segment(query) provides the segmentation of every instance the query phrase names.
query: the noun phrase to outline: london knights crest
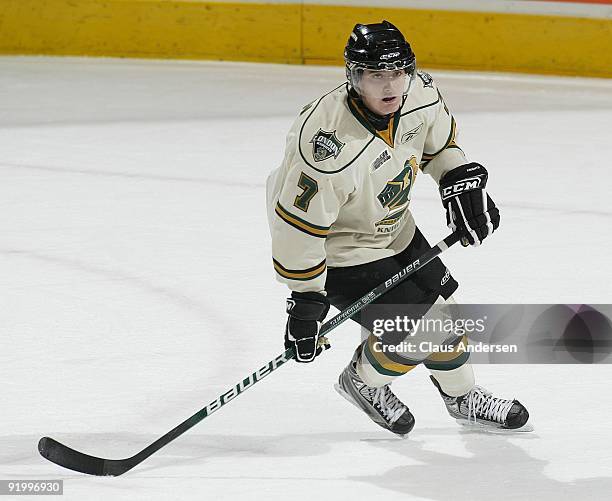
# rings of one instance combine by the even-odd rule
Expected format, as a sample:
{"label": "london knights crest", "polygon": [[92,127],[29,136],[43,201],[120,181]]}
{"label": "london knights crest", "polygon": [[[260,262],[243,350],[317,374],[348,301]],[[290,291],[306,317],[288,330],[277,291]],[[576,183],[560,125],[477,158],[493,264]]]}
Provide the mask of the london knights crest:
{"label": "london knights crest", "polygon": [[419,70],[417,72],[418,77],[422,80],[423,84],[423,85],[426,89],[428,87],[433,88],[433,79],[429,73]]}
{"label": "london knights crest", "polygon": [[337,138],[335,130],[331,132],[320,129],[309,142],[313,144],[313,157],[316,162],[320,162],[332,157],[337,158],[345,144],[343,143]]}
{"label": "london knights crest", "polygon": [[388,233],[393,231],[398,228],[408,208],[412,186],[414,182],[418,169],[418,163],[413,155],[405,164],[401,172],[394,178],[388,181],[385,187],[377,196],[381,205],[389,211],[386,217],[376,223],[378,232]]}

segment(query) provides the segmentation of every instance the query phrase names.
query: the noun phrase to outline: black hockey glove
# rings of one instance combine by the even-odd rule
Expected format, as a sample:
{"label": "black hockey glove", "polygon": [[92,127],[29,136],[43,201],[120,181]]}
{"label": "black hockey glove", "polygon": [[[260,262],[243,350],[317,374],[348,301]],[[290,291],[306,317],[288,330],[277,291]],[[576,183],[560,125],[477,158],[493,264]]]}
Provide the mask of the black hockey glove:
{"label": "black hockey glove", "polygon": [[453,231],[459,232],[462,236],[461,242],[463,246],[471,245],[477,246],[499,226],[500,219],[499,212],[494,203],[485,190],[488,174],[485,168],[477,163],[470,163],[456,168],[446,173],[440,182],[439,188],[443,204],[446,210],[447,226]]}
{"label": "black hockey glove", "polygon": [[294,348],[296,362],[311,362],[323,351],[330,347],[326,338],[318,336],[320,325],[328,313],[330,306],[328,299],[322,294],[315,292],[292,292],[291,298],[287,298],[287,306],[286,310],[289,315],[285,332],[285,349]]}

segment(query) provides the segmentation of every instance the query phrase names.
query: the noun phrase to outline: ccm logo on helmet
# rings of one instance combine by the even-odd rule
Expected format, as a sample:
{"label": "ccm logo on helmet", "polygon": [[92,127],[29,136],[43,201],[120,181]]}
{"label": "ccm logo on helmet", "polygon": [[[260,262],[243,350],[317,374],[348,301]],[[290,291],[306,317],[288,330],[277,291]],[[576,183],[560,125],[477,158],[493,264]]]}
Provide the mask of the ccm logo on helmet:
{"label": "ccm logo on helmet", "polygon": [[474,190],[480,188],[482,181],[481,176],[476,176],[478,177],[469,178],[462,181],[458,182],[451,186],[445,187],[442,191],[442,195],[443,199],[458,195],[459,194],[468,191]]}
{"label": "ccm logo on helmet", "polygon": [[380,59],[389,59],[394,58],[399,56],[401,54],[398,52],[395,52],[387,54],[382,54],[380,57]]}

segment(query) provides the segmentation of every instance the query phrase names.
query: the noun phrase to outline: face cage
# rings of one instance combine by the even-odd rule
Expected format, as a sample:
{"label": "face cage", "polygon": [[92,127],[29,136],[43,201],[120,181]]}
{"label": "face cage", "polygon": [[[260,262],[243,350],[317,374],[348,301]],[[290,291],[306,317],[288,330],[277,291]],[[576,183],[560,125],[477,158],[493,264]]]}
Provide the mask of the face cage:
{"label": "face cage", "polygon": [[381,94],[372,94],[372,92],[364,92],[360,85],[364,70],[377,71],[390,71],[405,70],[406,76],[403,88],[401,94],[404,98],[409,93],[416,76],[416,59],[409,63],[405,64],[399,63],[378,63],[378,67],[374,67],[361,63],[353,63],[347,62],[346,67],[346,73],[347,79],[350,85],[360,96],[367,95],[376,98],[380,98],[388,96],[381,90]]}

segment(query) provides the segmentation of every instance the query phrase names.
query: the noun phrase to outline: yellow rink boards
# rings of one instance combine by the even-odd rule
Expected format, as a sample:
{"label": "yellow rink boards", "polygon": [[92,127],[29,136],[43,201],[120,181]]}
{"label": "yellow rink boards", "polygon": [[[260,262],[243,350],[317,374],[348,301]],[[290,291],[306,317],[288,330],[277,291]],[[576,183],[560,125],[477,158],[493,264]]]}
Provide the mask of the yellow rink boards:
{"label": "yellow rink boards", "polygon": [[0,0],[0,54],[32,54],[232,60],[308,64],[342,64],[342,50],[352,26],[357,22],[376,22],[386,18],[402,29],[413,46],[420,65],[430,67],[612,77],[612,19],[499,12],[489,12],[339,5],[292,2],[270,4],[167,0]]}

